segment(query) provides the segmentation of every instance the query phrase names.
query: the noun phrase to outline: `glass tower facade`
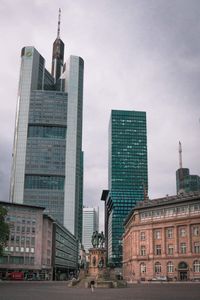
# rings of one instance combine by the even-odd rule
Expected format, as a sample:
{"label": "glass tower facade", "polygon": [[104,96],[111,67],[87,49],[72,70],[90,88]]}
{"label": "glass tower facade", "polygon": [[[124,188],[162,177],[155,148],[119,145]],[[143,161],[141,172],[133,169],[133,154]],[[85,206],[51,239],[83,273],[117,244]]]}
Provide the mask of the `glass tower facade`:
{"label": "glass tower facade", "polygon": [[45,67],[45,60],[34,47],[23,47],[21,54],[21,64],[19,84],[15,131],[10,196],[12,202],[43,206],[48,214],[65,226],[71,233],[81,240],[82,234],[83,172],[82,131],[83,76],[84,70],[84,63],[81,57],[71,56],[63,66],[64,49],[64,45],[58,36],[53,47],[52,74],[49,73]]}
{"label": "glass tower facade", "polygon": [[99,208],[97,207],[91,208],[83,208],[83,243],[86,253],[89,253],[89,249],[93,247],[91,240],[93,232],[95,231],[99,231]]}
{"label": "glass tower facade", "polygon": [[148,192],[148,181],[147,158],[147,142],[146,119],[146,112],[132,111],[112,110],[109,127],[109,195],[106,202],[107,210],[107,234],[108,262],[110,262],[117,266],[121,266],[122,256],[122,244],[123,224],[127,216],[138,201],[143,201]]}
{"label": "glass tower facade", "polygon": [[177,194],[184,193],[199,191],[200,191],[200,176],[196,175],[190,175],[190,172],[188,168],[179,168],[176,172],[176,182]]}

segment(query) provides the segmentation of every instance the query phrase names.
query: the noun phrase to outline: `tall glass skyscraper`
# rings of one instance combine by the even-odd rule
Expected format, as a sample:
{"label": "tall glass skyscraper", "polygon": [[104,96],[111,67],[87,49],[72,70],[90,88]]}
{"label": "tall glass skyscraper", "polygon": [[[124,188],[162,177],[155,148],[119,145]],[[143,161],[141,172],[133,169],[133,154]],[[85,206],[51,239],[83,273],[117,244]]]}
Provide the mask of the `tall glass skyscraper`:
{"label": "tall glass skyscraper", "polygon": [[132,111],[112,110],[109,127],[109,184],[108,186],[109,190],[107,194],[105,190],[101,199],[105,201],[106,213],[106,227],[108,258],[108,262],[112,263],[116,266],[120,266],[122,259],[122,244],[123,224],[129,213],[138,201],[142,201],[147,196],[148,190],[147,150],[146,112]]}
{"label": "tall glass skyscraper", "polygon": [[52,70],[50,74],[45,67],[45,60],[34,47],[23,47],[21,54],[21,64],[19,84],[14,143],[10,196],[12,202],[29,204],[42,206],[46,208],[46,212],[61,223],[73,234],[81,240],[82,233],[83,173],[82,128],[83,84],[84,62],[82,58],[75,56],[70,56],[64,65],[64,44],[60,38],[60,15],[59,13],[58,30],[57,37],[53,45],[52,64]]}

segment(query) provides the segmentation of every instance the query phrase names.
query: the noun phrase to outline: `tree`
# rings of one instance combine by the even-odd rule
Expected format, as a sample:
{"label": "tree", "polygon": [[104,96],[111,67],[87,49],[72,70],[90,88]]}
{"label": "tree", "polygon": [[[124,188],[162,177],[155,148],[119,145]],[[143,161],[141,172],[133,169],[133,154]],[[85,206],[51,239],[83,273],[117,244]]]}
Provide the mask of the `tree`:
{"label": "tree", "polygon": [[9,226],[5,221],[5,216],[7,215],[7,211],[4,207],[0,206],[0,256],[4,255],[3,254],[3,250],[6,245],[7,242],[9,238]]}

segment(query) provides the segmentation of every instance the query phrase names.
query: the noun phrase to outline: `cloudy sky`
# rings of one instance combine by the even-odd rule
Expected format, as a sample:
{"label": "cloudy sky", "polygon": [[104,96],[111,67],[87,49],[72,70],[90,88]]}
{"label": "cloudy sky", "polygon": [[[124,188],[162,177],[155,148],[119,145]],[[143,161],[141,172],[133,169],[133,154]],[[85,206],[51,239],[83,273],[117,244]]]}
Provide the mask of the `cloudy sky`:
{"label": "cloudy sky", "polygon": [[[191,174],[200,174],[200,66],[200,0],[194,0],[62,0],[0,0],[0,35],[1,39],[0,54],[1,59],[0,80],[0,200],[8,200],[9,182],[10,176],[15,115],[20,64],[20,51],[23,46],[35,46],[46,60],[46,68],[50,69],[52,50],[52,44],[56,36],[58,7],[62,8],[61,27],[61,37],[65,45],[65,58],[71,54],[80,56],[85,60],[83,147],[85,154],[84,189],[84,205],[99,205],[102,213],[103,206],[100,200],[102,189],[107,188],[108,132],[108,125],[111,109],[140,110],[147,111],[149,196],[153,198],[176,194],[175,172],[178,167],[178,141],[182,141],[183,153],[183,166],[190,168]],[[104,221],[101,212],[101,227]]]}

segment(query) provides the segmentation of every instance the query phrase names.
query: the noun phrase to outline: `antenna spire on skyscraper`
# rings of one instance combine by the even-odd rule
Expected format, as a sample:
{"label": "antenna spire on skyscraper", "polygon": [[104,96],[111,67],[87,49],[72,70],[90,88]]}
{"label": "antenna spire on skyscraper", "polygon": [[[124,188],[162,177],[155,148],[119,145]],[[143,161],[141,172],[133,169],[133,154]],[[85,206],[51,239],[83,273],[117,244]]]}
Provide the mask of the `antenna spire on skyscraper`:
{"label": "antenna spire on skyscraper", "polygon": [[55,83],[60,77],[62,73],[63,68],[64,52],[64,44],[60,38],[60,32],[61,14],[61,9],[59,8],[58,18],[58,22],[57,35],[56,39],[53,44],[52,63],[52,68],[51,73],[54,79]]}
{"label": "antenna spire on skyscraper", "polygon": [[182,146],[180,140],[179,143],[179,168],[182,169]]}
{"label": "antenna spire on skyscraper", "polygon": [[61,14],[61,9],[59,8],[58,20],[58,24],[57,35],[58,40],[60,37],[60,28]]}

